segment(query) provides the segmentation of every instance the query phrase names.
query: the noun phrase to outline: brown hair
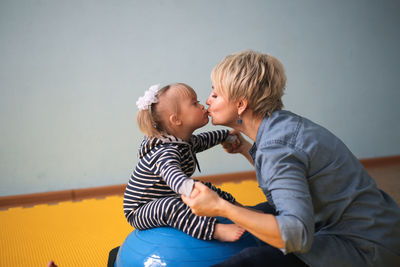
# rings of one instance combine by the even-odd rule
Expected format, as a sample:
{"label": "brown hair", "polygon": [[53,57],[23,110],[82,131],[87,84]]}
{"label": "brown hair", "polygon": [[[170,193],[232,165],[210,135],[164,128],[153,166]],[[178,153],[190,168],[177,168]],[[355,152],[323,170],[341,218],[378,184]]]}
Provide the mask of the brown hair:
{"label": "brown hair", "polygon": [[275,57],[250,50],[226,56],[220,63],[215,66],[211,74],[211,77],[215,90],[223,92],[227,96],[229,101],[235,101],[243,98],[248,100],[248,106],[256,116],[264,116],[271,113],[276,110],[279,110],[283,108],[282,98],[286,84],[286,75],[282,63]]}
{"label": "brown hair", "polygon": [[[143,134],[149,137],[159,136],[167,133],[168,125],[163,119],[163,115],[167,112],[164,105],[160,105],[160,100],[158,103],[154,103],[150,105],[148,109],[144,110],[139,110],[137,117],[137,121],[139,128]],[[182,83],[175,83],[162,87],[157,93],[157,98],[160,99],[166,92],[172,88],[179,90],[179,95],[188,96],[192,97],[196,95],[195,90],[186,84]],[[180,109],[178,97],[173,100],[168,103],[168,110],[173,110],[171,111],[178,115]]]}

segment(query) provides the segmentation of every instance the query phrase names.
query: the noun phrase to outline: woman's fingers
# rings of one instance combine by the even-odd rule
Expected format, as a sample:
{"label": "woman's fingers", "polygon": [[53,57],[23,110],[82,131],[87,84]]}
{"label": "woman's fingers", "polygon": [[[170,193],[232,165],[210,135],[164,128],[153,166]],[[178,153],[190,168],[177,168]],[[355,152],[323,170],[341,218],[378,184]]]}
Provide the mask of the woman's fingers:
{"label": "woman's fingers", "polygon": [[192,198],[196,197],[199,193],[200,192],[197,188],[193,188],[192,192],[191,193],[190,198]]}
{"label": "woman's fingers", "polygon": [[199,182],[195,182],[193,191],[191,197],[187,197],[183,195],[181,195],[182,200],[190,207],[193,213],[200,216],[215,216],[216,209],[219,197],[216,193],[203,184]]}

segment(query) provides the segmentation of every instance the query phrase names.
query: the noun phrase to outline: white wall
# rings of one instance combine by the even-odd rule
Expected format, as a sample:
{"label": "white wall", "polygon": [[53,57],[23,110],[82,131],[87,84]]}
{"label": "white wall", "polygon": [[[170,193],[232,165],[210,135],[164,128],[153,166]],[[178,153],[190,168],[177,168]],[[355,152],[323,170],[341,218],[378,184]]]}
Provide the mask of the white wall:
{"label": "white wall", "polygon": [[[200,1],[176,0],[120,1],[0,0],[0,195],[9,195],[127,183],[132,168],[136,163],[136,152],[142,137],[135,123],[136,108],[135,101],[151,85],[157,83],[185,82],[195,87],[203,104],[210,91],[210,71],[225,55],[244,49],[252,49],[269,53],[281,59],[287,70],[288,82],[284,103],[287,109],[320,123],[338,135],[359,158],[383,156],[400,154],[400,130],[398,104],[400,97],[398,78],[400,74],[399,1],[352,0],[330,1],[313,0],[305,1],[206,0]],[[239,156],[226,154],[218,147],[198,155],[202,171],[195,176],[249,170],[252,166]],[[209,124],[204,130],[214,128]]]}

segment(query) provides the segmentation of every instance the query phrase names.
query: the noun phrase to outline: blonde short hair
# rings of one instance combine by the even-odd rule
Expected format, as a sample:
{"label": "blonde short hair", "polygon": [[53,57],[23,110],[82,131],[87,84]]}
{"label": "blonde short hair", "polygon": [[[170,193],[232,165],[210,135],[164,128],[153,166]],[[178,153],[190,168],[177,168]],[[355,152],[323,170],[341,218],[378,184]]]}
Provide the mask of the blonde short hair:
{"label": "blonde short hair", "polygon": [[215,66],[211,73],[211,77],[215,90],[220,91],[226,95],[229,101],[235,101],[243,98],[248,100],[248,107],[253,111],[254,115],[263,117],[270,114],[276,110],[281,110],[283,107],[282,98],[286,84],[286,75],[282,63],[275,57],[250,50],[226,56],[220,63]]}
{"label": "blonde short hair", "polygon": [[[164,134],[168,134],[167,130],[168,128],[167,122],[162,119],[165,112],[160,106],[160,101],[157,103],[152,103],[149,109],[143,110],[139,110],[137,117],[137,122],[140,130],[144,134],[150,138]],[[175,83],[173,84],[167,85],[160,89],[157,93],[157,97],[158,99],[168,91],[172,88],[176,88],[179,92],[179,96],[197,97],[194,89],[186,84],[182,83]],[[168,107],[173,113],[178,114],[180,109],[180,99],[175,97],[174,99],[169,99]]]}

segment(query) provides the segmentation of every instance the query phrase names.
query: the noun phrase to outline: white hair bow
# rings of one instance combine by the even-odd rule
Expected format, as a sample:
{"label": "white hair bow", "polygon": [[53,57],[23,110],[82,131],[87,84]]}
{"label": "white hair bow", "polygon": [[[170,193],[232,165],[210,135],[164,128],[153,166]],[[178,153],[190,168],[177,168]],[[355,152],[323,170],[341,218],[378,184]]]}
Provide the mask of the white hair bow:
{"label": "white hair bow", "polygon": [[159,84],[151,86],[145,93],[144,96],[140,97],[139,98],[136,103],[136,104],[140,111],[141,110],[145,110],[149,109],[150,105],[158,102],[157,93],[160,88],[160,84]]}

